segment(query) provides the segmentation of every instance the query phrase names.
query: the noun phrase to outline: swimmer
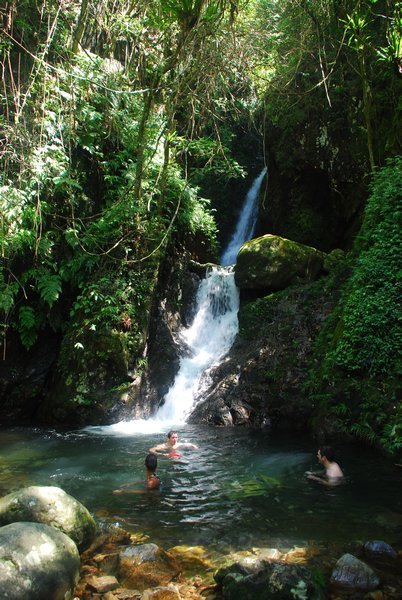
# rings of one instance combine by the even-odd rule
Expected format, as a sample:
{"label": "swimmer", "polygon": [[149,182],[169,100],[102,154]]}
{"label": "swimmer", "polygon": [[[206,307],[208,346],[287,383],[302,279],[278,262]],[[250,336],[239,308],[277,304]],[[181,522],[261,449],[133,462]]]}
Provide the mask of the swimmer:
{"label": "swimmer", "polygon": [[149,450],[150,453],[159,454],[170,457],[179,457],[182,455],[176,450],[184,448],[198,449],[198,446],[192,443],[188,442],[178,442],[178,435],[176,431],[169,431],[167,435],[167,441],[151,448]]}
{"label": "swimmer", "polygon": [[[154,453],[150,453],[145,457],[146,479],[145,484],[148,489],[157,489],[161,486],[161,481],[158,475],[156,475],[157,463],[157,457]],[[112,494],[141,493],[141,490],[135,489],[137,490],[125,490],[121,488],[127,488],[134,484],[131,483],[123,485],[120,489],[113,490]]]}
{"label": "swimmer", "polygon": [[157,456],[153,453],[151,453],[146,456],[145,460],[146,474],[147,479],[146,480],[146,485],[148,489],[154,489],[159,488],[161,482],[159,476],[157,476],[155,472],[157,467]]}
{"label": "swimmer", "polygon": [[334,450],[329,446],[323,446],[318,449],[317,456],[318,461],[325,467],[325,474],[318,474],[310,471],[306,471],[305,474],[308,479],[316,481],[327,486],[336,486],[344,480],[344,475],[341,468],[334,459]]}

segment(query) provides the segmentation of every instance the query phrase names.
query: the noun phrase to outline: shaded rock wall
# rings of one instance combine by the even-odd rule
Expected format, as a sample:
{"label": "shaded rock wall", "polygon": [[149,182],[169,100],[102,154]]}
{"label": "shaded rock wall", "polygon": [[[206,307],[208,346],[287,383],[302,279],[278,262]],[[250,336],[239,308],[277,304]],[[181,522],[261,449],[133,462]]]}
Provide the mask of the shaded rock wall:
{"label": "shaded rock wall", "polygon": [[327,284],[327,278],[323,277],[315,282],[295,285],[281,292],[274,293],[250,303],[243,304],[239,313],[240,333],[226,360],[211,373],[212,383],[206,398],[197,405],[190,418],[192,423],[208,423],[218,425],[245,425],[262,427],[271,425],[302,428],[307,427],[314,408],[304,388],[312,358],[312,348],[325,320],[337,302],[337,292]]}

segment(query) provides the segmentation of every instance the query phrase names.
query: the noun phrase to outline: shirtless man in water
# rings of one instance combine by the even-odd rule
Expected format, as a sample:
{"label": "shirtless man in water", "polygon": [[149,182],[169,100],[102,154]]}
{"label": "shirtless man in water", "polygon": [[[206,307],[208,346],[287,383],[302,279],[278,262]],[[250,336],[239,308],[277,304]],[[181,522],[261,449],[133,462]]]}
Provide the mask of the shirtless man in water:
{"label": "shirtless man in water", "polygon": [[178,442],[178,435],[176,431],[169,431],[167,435],[167,441],[151,448],[149,450],[150,453],[161,454],[165,456],[175,457],[180,456],[178,449],[185,448],[198,449],[198,446],[192,443],[188,442]]}
{"label": "shirtless man in water", "polygon": [[305,474],[308,479],[316,481],[324,485],[329,486],[337,485],[343,481],[344,475],[339,465],[334,459],[334,450],[329,446],[323,446],[318,449],[317,456],[318,461],[325,467],[325,475],[316,474],[308,470]]}

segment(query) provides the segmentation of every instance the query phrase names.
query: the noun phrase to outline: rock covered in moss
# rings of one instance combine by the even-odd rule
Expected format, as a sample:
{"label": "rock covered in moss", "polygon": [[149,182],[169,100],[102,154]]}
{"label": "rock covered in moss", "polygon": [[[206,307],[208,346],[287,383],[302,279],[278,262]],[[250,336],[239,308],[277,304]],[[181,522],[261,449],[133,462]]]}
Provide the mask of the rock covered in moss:
{"label": "rock covered in moss", "polygon": [[55,600],[72,597],[74,589],[79,577],[80,559],[77,547],[70,537],[48,525],[28,522],[19,522],[10,524],[0,528],[0,596],[9,600]]}
{"label": "rock covered in moss", "polygon": [[77,545],[80,552],[88,547],[94,538],[96,530],[95,521],[85,506],[60,488],[51,486],[30,486],[9,494],[0,499],[0,524],[5,525],[15,522],[25,521],[41,523],[54,527],[69,536]]}
{"label": "rock covered in moss", "polygon": [[303,279],[314,280],[322,270],[325,254],[316,249],[279,236],[267,234],[261,237],[248,241],[240,248],[235,269],[235,280],[238,287],[245,289],[276,291],[284,289],[295,282]]}

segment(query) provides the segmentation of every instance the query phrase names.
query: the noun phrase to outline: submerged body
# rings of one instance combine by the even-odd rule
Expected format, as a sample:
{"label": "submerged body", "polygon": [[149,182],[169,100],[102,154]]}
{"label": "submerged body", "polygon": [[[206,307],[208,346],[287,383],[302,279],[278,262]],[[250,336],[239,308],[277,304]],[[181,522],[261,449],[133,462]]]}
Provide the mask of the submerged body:
{"label": "submerged body", "polygon": [[330,446],[324,446],[318,449],[317,456],[318,462],[323,465],[325,469],[324,473],[314,473],[308,470],[305,474],[308,479],[316,481],[327,486],[333,486],[338,485],[344,481],[344,474],[338,463],[334,459],[334,452]]}
{"label": "submerged body", "polygon": [[198,445],[188,442],[178,442],[178,436],[177,432],[173,431],[169,431],[167,435],[167,441],[163,443],[157,445],[149,449],[149,452],[153,454],[161,454],[165,456],[172,457],[180,457],[181,453],[177,450],[186,448],[193,449],[198,449]]}

